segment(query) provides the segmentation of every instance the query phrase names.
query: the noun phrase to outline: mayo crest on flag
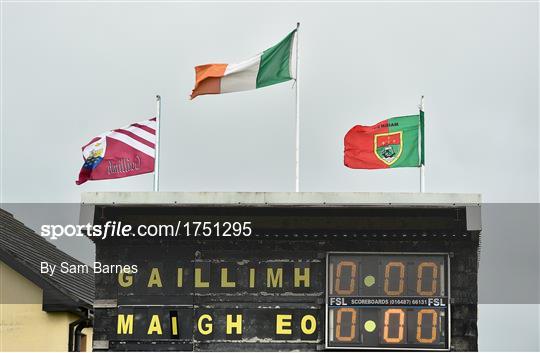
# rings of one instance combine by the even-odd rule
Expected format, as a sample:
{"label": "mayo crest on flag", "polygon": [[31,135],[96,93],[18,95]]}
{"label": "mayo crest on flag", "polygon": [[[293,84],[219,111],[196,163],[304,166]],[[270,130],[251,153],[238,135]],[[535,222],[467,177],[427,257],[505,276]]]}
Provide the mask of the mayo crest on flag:
{"label": "mayo crest on flag", "polygon": [[76,184],[79,185],[89,180],[99,180],[120,178],[154,172],[154,166],[155,149],[156,137],[156,117],[142,122],[135,123],[125,127],[106,132],[94,138],[87,144],[82,147],[83,158],[85,162],[82,167]]}
{"label": "mayo crest on flag", "polygon": [[424,164],[424,115],[421,111],[419,115],[406,116],[391,118],[380,122],[372,126],[367,126],[357,125],[348,131],[344,140],[344,162],[345,166],[355,169],[376,169],[406,167],[419,167]]}
{"label": "mayo crest on flag", "polygon": [[195,67],[196,74],[195,85],[190,98],[192,99],[200,95],[211,94],[217,94],[250,90],[272,85],[287,81],[296,78],[296,36],[297,30],[295,29],[284,38],[281,42],[259,54],[247,60],[238,63],[230,64],[210,64],[200,65]]}

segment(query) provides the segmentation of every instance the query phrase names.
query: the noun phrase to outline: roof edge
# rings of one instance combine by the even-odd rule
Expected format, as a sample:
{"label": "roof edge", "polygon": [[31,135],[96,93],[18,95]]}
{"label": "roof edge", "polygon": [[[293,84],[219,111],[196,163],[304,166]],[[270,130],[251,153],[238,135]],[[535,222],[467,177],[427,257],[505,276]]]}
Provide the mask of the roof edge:
{"label": "roof edge", "polygon": [[1,261],[35,285],[43,290],[43,305],[45,306],[49,305],[48,300],[53,292],[57,293],[57,295],[66,299],[62,304],[55,303],[58,312],[62,308],[66,311],[72,312],[73,307],[83,307],[87,309],[92,309],[93,303],[77,297],[56,283],[47,279],[43,276],[36,272],[34,268],[10,252],[0,248],[0,261]]}
{"label": "roof edge", "polygon": [[206,205],[210,204],[239,205],[366,205],[390,205],[395,204],[412,205],[481,204],[481,194],[451,193],[396,193],[374,192],[237,192],[86,192],[81,194],[81,204],[113,204],[138,205],[142,204],[169,205]]}

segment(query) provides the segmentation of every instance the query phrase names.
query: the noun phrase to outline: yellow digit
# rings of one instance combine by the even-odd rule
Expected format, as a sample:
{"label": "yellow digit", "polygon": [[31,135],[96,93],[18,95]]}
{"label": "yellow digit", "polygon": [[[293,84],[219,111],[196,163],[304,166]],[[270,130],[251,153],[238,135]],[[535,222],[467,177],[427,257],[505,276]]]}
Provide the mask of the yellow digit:
{"label": "yellow digit", "polygon": [[[351,308],[341,308],[337,310],[336,327],[336,340],[339,341],[349,342],[353,341],[356,337],[356,318],[357,314],[355,309]],[[351,323],[350,327],[351,327],[349,335],[347,336],[342,335],[342,317],[343,313],[351,313]]]}
{"label": "yellow digit", "polygon": [[[417,275],[417,294],[425,296],[430,296],[435,295],[437,289],[438,269],[437,265],[433,262],[423,262],[418,266]],[[422,281],[424,274],[424,268],[432,268],[432,282],[430,290],[424,291],[422,287]]]}
{"label": "yellow digit", "polygon": [[[403,341],[404,335],[404,329],[405,313],[403,309],[386,309],[384,317],[384,325],[383,338],[386,343],[399,343]],[[399,315],[399,324],[398,337],[389,337],[390,317],[393,315]]]}
{"label": "yellow digit", "polygon": [[[384,290],[387,295],[400,295],[403,293],[404,289],[405,266],[402,262],[388,262],[385,268],[385,273]],[[397,267],[399,270],[399,286],[398,290],[390,290],[390,272],[393,267]]]}
{"label": "yellow digit", "polygon": [[[342,295],[349,295],[353,293],[355,289],[356,279],[357,266],[355,262],[349,261],[340,261],[337,266],[336,272],[335,293]],[[349,288],[345,289],[341,289],[342,275],[343,267],[351,267],[350,283]]]}
{"label": "yellow digit", "polygon": [[[416,338],[418,342],[423,343],[432,343],[436,340],[437,336],[437,320],[438,316],[436,311],[433,309],[423,309],[418,312],[417,327],[417,331]],[[422,323],[424,315],[432,315],[432,324],[431,337],[427,338],[422,338]]]}

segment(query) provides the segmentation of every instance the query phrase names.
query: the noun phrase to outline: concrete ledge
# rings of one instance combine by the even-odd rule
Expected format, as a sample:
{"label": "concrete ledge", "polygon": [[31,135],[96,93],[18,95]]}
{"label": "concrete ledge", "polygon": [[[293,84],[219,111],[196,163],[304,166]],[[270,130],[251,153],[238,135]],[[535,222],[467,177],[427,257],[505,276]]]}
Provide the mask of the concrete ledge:
{"label": "concrete ledge", "polygon": [[367,192],[276,192],[87,192],[82,194],[81,200],[82,204],[98,204],[149,205],[153,204],[158,205],[268,205],[327,205],[331,206],[348,205],[448,205],[461,204],[468,205],[481,203],[481,194],[435,193],[389,193]]}

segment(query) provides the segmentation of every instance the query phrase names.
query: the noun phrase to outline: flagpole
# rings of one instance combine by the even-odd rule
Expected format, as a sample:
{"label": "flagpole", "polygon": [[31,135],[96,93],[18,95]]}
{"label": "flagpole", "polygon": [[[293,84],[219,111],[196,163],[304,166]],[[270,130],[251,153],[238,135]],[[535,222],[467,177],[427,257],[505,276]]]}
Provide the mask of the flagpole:
{"label": "flagpole", "polygon": [[154,176],[154,182],[153,191],[159,191],[159,165],[160,137],[160,133],[161,111],[161,99],[160,95],[156,95],[156,143],[155,153]]}
{"label": "flagpole", "polygon": [[299,82],[299,29],[300,24],[301,23],[297,22],[296,33],[296,76],[295,80],[296,96],[296,142],[295,175],[295,191],[299,192],[300,186],[299,173],[300,171],[299,167],[300,151],[300,118],[299,95],[300,91]]}
{"label": "flagpole", "polygon": [[[422,160],[422,164],[420,166],[420,192],[423,193],[425,192],[425,166]],[[419,108],[421,112],[424,112],[424,97],[422,94],[421,98]],[[422,148],[423,144],[424,146],[424,141],[420,141],[421,137],[422,139],[423,137],[421,133],[419,134],[420,150],[419,148],[420,153],[423,153]]]}

